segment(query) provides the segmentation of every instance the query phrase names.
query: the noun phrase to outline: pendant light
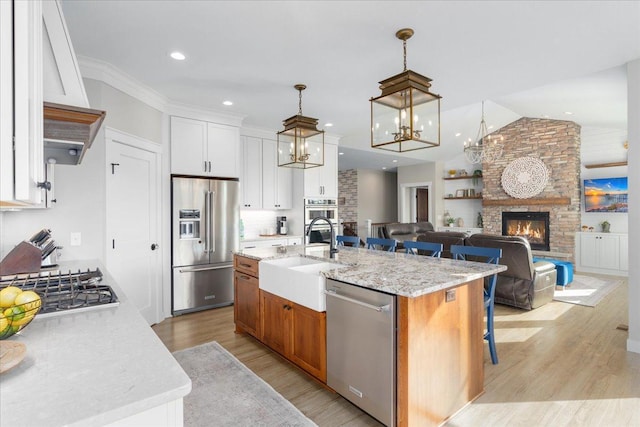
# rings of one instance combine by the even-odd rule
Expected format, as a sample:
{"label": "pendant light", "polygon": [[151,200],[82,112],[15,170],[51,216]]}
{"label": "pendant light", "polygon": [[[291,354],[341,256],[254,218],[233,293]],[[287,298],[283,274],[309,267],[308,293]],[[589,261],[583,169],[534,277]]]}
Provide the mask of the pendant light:
{"label": "pendant light", "polygon": [[431,79],[407,69],[406,60],[406,41],[415,33],[411,28],[397,30],[396,37],[403,41],[404,63],[404,71],[380,82],[381,96],[370,99],[371,107],[371,147],[398,152],[403,152],[440,146],[440,102],[441,96],[430,92]]}
{"label": "pendant light", "polygon": [[482,101],[482,113],[480,125],[475,141],[468,140],[464,142],[464,153],[467,159],[467,161],[473,164],[486,162],[491,164],[501,158],[503,151],[503,137],[500,135],[489,135],[484,115],[484,101]]}
{"label": "pendant light", "polygon": [[305,169],[322,166],[324,165],[324,131],[317,129],[318,120],[313,118],[302,116],[302,91],[306,89],[305,84],[297,84],[293,87],[299,92],[299,110],[298,114],[283,121],[284,130],[277,133],[278,161],[278,166]]}

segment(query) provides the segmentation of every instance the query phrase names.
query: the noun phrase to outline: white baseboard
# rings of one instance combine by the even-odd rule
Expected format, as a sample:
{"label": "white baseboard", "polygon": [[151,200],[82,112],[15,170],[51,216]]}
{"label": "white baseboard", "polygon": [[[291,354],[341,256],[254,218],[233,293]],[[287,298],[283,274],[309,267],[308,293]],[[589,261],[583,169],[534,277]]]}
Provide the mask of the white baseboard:
{"label": "white baseboard", "polygon": [[640,353],[640,341],[637,341],[629,339],[627,341],[627,351],[631,352]]}

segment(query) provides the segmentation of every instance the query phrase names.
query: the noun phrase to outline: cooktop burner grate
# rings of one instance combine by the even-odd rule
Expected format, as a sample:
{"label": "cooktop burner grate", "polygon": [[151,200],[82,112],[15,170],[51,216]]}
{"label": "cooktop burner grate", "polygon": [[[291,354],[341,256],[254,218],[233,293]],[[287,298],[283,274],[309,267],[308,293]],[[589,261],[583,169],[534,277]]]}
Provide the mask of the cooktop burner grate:
{"label": "cooktop burner grate", "polygon": [[63,273],[58,271],[27,274],[21,274],[13,276],[7,276],[0,278],[0,289],[9,286],[15,286],[25,290],[32,290],[38,293],[42,299],[42,306],[39,314],[45,314],[81,308],[85,308],[117,303],[118,299],[115,293],[111,287],[101,283],[104,274],[97,268],[93,270]]}

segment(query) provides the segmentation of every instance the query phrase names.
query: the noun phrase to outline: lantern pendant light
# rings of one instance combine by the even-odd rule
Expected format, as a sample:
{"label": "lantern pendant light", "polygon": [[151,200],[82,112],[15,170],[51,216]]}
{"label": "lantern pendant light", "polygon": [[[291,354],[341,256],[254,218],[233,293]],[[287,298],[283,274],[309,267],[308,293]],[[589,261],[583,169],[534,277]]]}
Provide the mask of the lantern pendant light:
{"label": "lantern pendant light", "polygon": [[322,166],[324,165],[324,131],[317,129],[318,120],[313,118],[302,116],[302,91],[306,89],[305,84],[297,84],[293,87],[299,92],[299,110],[298,115],[293,116],[283,121],[284,130],[277,133],[278,166],[305,169]]}
{"label": "lantern pendant light", "polygon": [[403,152],[440,146],[440,95],[430,92],[431,79],[407,69],[406,60],[406,41],[415,33],[411,28],[397,30],[396,37],[403,41],[404,63],[404,71],[380,82],[381,95],[370,99],[371,107],[371,147],[398,152]]}

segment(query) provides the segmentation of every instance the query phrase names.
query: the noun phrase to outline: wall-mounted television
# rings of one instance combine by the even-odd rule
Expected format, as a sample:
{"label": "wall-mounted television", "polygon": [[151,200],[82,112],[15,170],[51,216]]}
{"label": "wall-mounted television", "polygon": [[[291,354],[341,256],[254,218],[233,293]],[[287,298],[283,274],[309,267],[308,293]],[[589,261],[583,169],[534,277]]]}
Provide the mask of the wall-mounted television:
{"label": "wall-mounted television", "polygon": [[624,213],[628,213],[628,181],[627,177],[618,177],[614,178],[604,178],[584,179],[584,194],[585,212],[605,212],[610,213],[615,212]]}

